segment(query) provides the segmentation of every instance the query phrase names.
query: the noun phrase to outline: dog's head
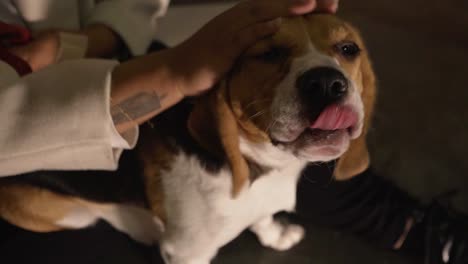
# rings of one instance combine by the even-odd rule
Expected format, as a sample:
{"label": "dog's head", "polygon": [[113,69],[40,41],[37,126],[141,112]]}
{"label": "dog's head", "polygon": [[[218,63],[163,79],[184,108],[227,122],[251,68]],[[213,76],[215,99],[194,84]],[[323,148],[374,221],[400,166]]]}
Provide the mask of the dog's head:
{"label": "dog's head", "polygon": [[274,35],[259,42],[248,50],[239,60],[229,75],[220,83],[218,88],[203,96],[194,109],[189,120],[189,128],[196,139],[212,151],[225,153],[233,172],[234,194],[238,193],[248,179],[249,171],[247,160],[253,160],[268,166],[284,166],[290,159],[303,160],[312,162],[327,161],[340,158],[334,174],[339,178],[346,178],[360,172],[368,166],[368,156],[365,138],[375,94],[375,80],[367,53],[359,33],[350,25],[334,16],[328,15],[308,15],[301,17],[284,19],[280,30]]}

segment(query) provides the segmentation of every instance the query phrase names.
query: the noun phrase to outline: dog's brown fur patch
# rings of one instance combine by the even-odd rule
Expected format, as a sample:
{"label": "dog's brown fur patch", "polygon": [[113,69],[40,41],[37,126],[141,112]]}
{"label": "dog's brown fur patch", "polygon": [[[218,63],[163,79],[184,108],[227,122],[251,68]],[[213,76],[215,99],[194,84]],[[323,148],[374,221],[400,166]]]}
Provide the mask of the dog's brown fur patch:
{"label": "dog's brown fur patch", "polygon": [[47,232],[60,230],[64,228],[59,226],[55,223],[64,217],[68,214],[67,213],[78,206],[76,199],[51,192],[45,189],[36,188],[32,186],[11,184],[12,185],[0,185],[0,215],[7,221],[25,229],[37,232]]}
{"label": "dog's brown fur patch", "polygon": [[166,214],[164,204],[164,193],[162,181],[162,174],[166,171],[170,169],[170,165],[175,154],[175,150],[172,150],[165,142],[161,142],[161,137],[159,137],[157,132],[148,124],[141,127],[140,132],[140,140],[145,143],[138,146],[138,154],[143,164],[143,173],[145,185],[145,190],[150,209],[154,214],[160,218],[163,223],[166,223]]}

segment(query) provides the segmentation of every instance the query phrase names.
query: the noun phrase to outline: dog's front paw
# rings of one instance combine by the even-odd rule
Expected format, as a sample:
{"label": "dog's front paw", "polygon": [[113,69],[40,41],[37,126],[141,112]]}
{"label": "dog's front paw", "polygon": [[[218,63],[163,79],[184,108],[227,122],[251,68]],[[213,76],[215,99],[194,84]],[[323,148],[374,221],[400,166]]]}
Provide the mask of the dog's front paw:
{"label": "dog's front paw", "polygon": [[276,242],[269,246],[275,249],[280,251],[287,250],[299,243],[304,237],[305,235],[305,231],[303,227],[299,225],[293,224],[288,224],[283,226],[283,230],[282,233]]}
{"label": "dog's front paw", "polygon": [[258,237],[262,245],[272,248],[279,251],[284,251],[289,249],[300,242],[304,238],[305,232],[304,228],[299,225],[293,224],[283,224],[279,222],[272,219],[272,217],[268,217],[268,218],[261,221],[252,226],[251,229]]}
{"label": "dog's front paw", "polygon": [[210,260],[212,259],[211,253],[210,256],[201,256],[199,251],[195,252],[186,251],[178,250],[172,245],[163,241],[160,246],[160,252],[165,264],[210,264]]}

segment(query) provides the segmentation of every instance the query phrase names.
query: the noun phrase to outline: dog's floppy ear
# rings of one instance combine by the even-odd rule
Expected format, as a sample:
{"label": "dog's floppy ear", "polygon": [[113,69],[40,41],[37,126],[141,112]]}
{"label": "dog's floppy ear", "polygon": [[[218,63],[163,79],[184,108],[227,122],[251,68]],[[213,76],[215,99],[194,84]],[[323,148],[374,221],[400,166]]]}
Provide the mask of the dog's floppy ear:
{"label": "dog's floppy ear", "polygon": [[367,132],[370,126],[376,95],[376,81],[372,66],[367,54],[363,54],[361,65],[362,85],[363,90],[362,91],[361,97],[363,101],[365,117],[364,118],[363,132],[358,138],[352,141],[348,150],[338,161],[337,165],[334,172],[334,175],[337,180],[346,180],[362,172],[368,168],[370,161],[370,159],[366,141]]}
{"label": "dog's floppy ear", "polygon": [[203,147],[216,155],[224,155],[229,164],[232,174],[232,194],[235,199],[244,186],[248,183],[250,175],[248,163],[241,153],[239,144],[239,132],[237,120],[229,105],[224,84],[220,84],[209,93],[204,96],[195,106],[190,115],[188,122],[188,127],[191,134]]}

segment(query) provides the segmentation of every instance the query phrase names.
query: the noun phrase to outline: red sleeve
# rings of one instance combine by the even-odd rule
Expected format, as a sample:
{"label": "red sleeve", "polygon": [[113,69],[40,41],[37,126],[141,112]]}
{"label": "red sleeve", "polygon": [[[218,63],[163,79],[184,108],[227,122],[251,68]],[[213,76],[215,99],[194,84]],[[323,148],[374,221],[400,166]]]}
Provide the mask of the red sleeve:
{"label": "red sleeve", "polygon": [[22,76],[32,72],[30,65],[24,60],[8,51],[7,47],[14,45],[19,45],[24,44],[30,41],[31,37],[30,33],[27,29],[20,26],[9,24],[4,23],[0,21],[0,60],[5,62],[15,69],[20,76]]}

